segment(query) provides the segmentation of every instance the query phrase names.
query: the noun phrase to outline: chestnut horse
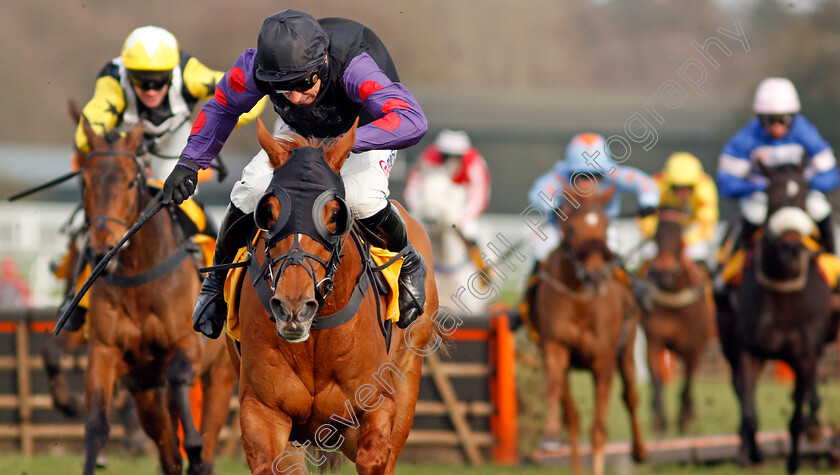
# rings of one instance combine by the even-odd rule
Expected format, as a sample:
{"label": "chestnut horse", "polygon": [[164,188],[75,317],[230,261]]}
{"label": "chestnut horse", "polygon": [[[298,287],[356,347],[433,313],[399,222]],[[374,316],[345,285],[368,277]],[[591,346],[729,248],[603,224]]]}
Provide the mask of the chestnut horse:
{"label": "chestnut horse", "polygon": [[[418,394],[422,360],[435,327],[431,319],[438,307],[429,240],[422,227],[400,207],[411,241],[428,262],[425,313],[404,331],[394,326],[389,352],[386,347],[378,306],[385,303],[371,284],[370,269],[347,207],[336,190],[343,188],[338,174],[355,141],[355,126],[340,139],[324,143],[301,138],[277,140],[258,122],[259,140],[275,169],[275,180],[284,175],[293,182],[315,168],[330,184],[313,203],[301,197],[303,185],[292,191],[272,184],[255,211],[255,219],[262,230],[252,250],[247,283],[242,286],[239,302],[240,353],[230,351],[241,373],[240,394],[240,416],[243,444],[250,469],[254,474],[271,475],[293,467],[302,454],[289,443],[293,441],[332,451],[340,450],[355,463],[359,473],[394,473],[397,458],[407,439],[412,423]],[[262,288],[264,303],[258,294]]]}
{"label": "chestnut horse", "polygon": [[640,320],[647,339],[647,358],[652,384],[653,425],[656,431],[663,431],[666,425],[662,405],[662,378],[661,357],[665,349],[672,350],[685,364],[685,380],[681,396],[681,408],[678,420],[678,428],[682,433],[694,414],[691,394],[692,380],[703,355],[707,343],[714,333],[714,305],[712,300],[710,279],[704,266],[691,260],[685,253],[682,238],[685,215],[674,209],[661,209],[659,213],[655,240],[658,247],[657,255],[640,269],[639,275],[647,285],[652,303],[652,310]]}
{"label": "chestnut horse", "polygon": [[572,367],[589,369],[593,373],[595,385],[595,415],[591,431],[593,472],[598,475],[604,473],[607,434],[606,417],[611,384],[617,367],[624,383],[623,399],[629,411],[633,434],[633,456],[638,462],[647,457],[636,412],[638,398],[635,386],[635,366],[633,348],[639,311],[628,286],[617,280],[612,264],[615,258],[607,245],[608,219],[604,211],[616,188],[611,187],[602,193],[593,193],[580,201],[580,207],[574,208],[567,202],[559,209],[567,218],[561,223],[562,241],[541,265],[531,307],[533,324],[539,336],[546,368],[546,417],[541,448],[548,450],[558,447],[561,427],[559,407],[562,400],[571,441],[573,472],[581,473],[578,445],[579,419],[570,391],[568,373]]}
{"label": "chestnut horse", "polygon": [[[797,472],[799,464],[799,437],[808,426],[817,424],[816,368],[824,346],[836,339],[840,315],[832,311],[832,290],[820,275],[815,259],[818,253],[803,242],[817,228],[804,208],[809,183],[803,176],[804,165],[792,166],[788,165],[769,169],[761,166],[762,173],[770,180],[767,188],[768,206],[764,231],[745,267],[740,285],[718,297],[718,324],[723,351],[732,367],[733,384],[741,406],[741,415],[739,463],[760,462],[763,457],[756,442],[757,420],[755,401],[756,382],[765,359],[778,359],[788,364],[795,372],[794,405],[790,425],[791,449],[787,462],[788,473]],[[811,402],[811,415],[807,421],[803,415],[803,405],[807,397]]]}
{"label": "chestnut horse", "polygon": [[[135,400],[143,429],[157,445],[163,473],[182,474],[182,461],[177,433],[178,423],[182,424],[190,474],[212,473],[215,446],[219,431],[227,420],[235,376],[222,342],[202,342],[201,336],[192,330],[191,314],[200,284],[198,272],[189,256],[187,240],[170,213],[159,213],[147,222],[118,253],[91,288],[88,314],[88,365],[85,375],[85,392],[88,414],[85,430],[85,475],[94,474],[96,456],[107,440],[110,428],[108,420],[117,379],[121,378]],[[81,121],[91,149],[81,160],[82,195],[88,235],[84,258],[93,265],[106,255],[153,200],[145,178],[145,168],[135,154],[144,133],[141,124],[126,132],[110,131],[104,137],[95,135],[87,119]],[[195,428],[189,400],[190,387],[199,374],[202,378],[204,398],[201,433]]]}

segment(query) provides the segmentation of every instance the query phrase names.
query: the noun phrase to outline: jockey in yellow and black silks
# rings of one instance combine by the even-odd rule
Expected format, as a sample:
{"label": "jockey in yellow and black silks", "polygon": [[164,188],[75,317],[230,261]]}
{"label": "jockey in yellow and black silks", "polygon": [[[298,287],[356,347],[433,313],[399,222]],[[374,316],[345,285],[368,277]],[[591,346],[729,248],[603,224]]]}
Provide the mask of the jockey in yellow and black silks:
{"label": "jockey in yellow and black silks", "polygon": [[[176,164],[180,153],[187,141],[192,124],[192,113],[198,102],[214,97],[216,85],[224,73],[207,67],[191,55],[181,50],[174,35],[165,29],[154,26],[145,26],[133,30],[124,42],[120,55],[110,61],[101,69],[96,80],[93,96],[81,112],[96,134],[100,135],[118,128],[128,128],[142,123],[144,130],[144,140],[137,156],[146,167],[150,185],[159,188]],[[195,203],[189,203],[179,218],[183,222],[186,234],[204,233],[215,239],[215,227],[209,225],[201,207]],[[75,146],[71,162],[73,169],[78,168],[81,154],[87,153],[90,149],[80,120],[75,136]],[[238,124],[246,123],[256,118],[264,108],[266,101],[262,101],[240,116]]]}
{"label": "jockey in yellow and black silks", "polygon": [[[687,152],[676,152],[671,155],[666,162],[664,169],[653,177],[660,191],[660,208],[667,208],[681,211],[687,219],[683,224],[683,240],[686,254],[690,259],[706,264],[711,251],[719,218],[718,194],[714,179],[705,172],[701,163],[695,156]],[[658,220],[656,213],[638,220],[638,225],[643,236],[648,239],[652,239],[656,231]]]}

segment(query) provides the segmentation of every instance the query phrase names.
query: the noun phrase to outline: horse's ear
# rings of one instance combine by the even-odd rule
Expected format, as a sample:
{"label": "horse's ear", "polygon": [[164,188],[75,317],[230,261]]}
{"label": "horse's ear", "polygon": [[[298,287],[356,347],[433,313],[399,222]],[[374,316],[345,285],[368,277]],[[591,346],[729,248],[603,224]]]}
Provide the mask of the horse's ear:
{"label": "horse's ear", "polygon": [[355,142],[356,130],[360,119],[357,117],[352,127],[325,152],[325,159],[332,169],[337,173],[339,173],[341,168],[352,149]]}
{"label": "horse's ear", "polygon": [[81,111],[73,99],[68,99],[68,111],[75,124],[79,123],[81,116]]}
{"label": "horse's ear", "polygon": [[258,139],[261,146],[267,153],[269,157],[269,160],[273,168],[276,169],[285,164],[288,159],[290,154],[288,150],[280,145],[279,143],[266,128],[260,118],[257,118]]}
{"label": "horse's ear", "polygon": [[612,199],[616,190],[616,185],[614,184],[609,187],[599,196],[602,206],[607,206]]}
{"label": "horse's ear", "polygon": [[82,129],[85,135],[90,149],[94,149],[94,144],[102,140],[94,131],[89,121],[85,115],[81,115],[81,121]]}
{"label": "horse's ear", "polygon": [[128,145],[129,149],[136,150],[140,145],[143,138],[144,128],[142,123],[137,123],[130,131],[128,135]]}

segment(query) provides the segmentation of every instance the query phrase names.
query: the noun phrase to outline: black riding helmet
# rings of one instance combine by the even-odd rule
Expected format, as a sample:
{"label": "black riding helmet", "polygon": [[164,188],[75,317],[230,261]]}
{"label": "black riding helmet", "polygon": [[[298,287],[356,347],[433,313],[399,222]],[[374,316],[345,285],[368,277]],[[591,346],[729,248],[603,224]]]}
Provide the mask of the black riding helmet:
{"label": "black riding helmet", "polygon": [[277,13],[267,18],[264,22],[258,37],[255,75],[256,79],[270,84],[271,88],[278,92],[309,89],[321,78],[325,76],[327,68],[326,57],[329,44],[329,39],[320,25],[311,15],[298,10],[288,9]]}

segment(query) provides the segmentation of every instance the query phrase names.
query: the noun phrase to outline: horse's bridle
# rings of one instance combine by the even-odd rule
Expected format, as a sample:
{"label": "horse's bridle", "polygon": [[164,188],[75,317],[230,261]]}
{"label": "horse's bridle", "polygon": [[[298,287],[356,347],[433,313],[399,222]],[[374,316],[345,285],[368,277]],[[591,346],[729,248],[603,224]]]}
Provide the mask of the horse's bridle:
{"label": "horse's bridle", "polygon": [[[587,273],[582,261],[578,257],[577,253],[570,246],[566,244],[566,240],[564,236],[558,249],[561,254],[571,263],[576,278],[581,282],[587,281]],[[616,255],[609,251],[605,238],[603,244],[604,248],[610,253],[604,255],[605,263],[609,270],[616,265],[617,260]],[[569,217],[580,214],[584,214],[600,208],[594,205],[584,206],[578,208],[572,213],[568,213]],[[591,250],[586,255],[596,251]]]}
{"label": "horse's bridle", "polygon": [[[146,185],[146,179],[143,170],[144,168],[136,154],[131,152],[114,150],[101,150],[99,151],[93,151],[87,154],[87,159],[97,156],[126,156],[132,159],[137,167],[137,172],[134,180],[131,182],[135,187],[137,191],[137,197],[132,207],[129,212],[129,216],[139,210],[143,191]],[[110,221],[121,225],[130,228],[131,224],[119,219],[109,216],[102,216],[100,215],[92,217],[88,216],[85,210],[85,219],[88,229],[95,225],[97,230],[106,229],[107,231],[106,223]],[[85,183],[82,179],[82,192],[84,195]],[[114,236],[116,240],[119,240],[120,236]],[[113,234],[109,229],[109,233]]]}
{"label": "horse's bridle", "polygon": [[[300,244],[300,233],[294,233],[294,241],[289,251],[273,258],[270,252],[274,245],[264,235],[259,238],[265,240],[265,258],[260,269],[259,279],[266,279],[272,292],[276,292],[277,284],[280,277],[289,266],[302,266],[314,283],[315,297],[320,309],[323,305],[325,300],[333,291],[335,275],[343,257],[342,251],[350,233],[345,232],[329,250],[331,255],[326,261],[315,255],[305,251]],[[315,264],[321,265],[325,270],[325,278],[318,280],[315,270]]]}

